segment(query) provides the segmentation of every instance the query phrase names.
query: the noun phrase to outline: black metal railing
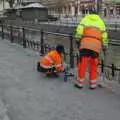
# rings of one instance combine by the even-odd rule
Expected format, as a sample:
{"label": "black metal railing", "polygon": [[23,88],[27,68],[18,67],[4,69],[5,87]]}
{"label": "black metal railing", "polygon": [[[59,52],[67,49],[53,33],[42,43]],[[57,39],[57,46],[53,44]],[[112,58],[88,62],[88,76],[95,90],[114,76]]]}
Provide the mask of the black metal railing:
{"label": "black metal railing", "polygon": [[[40,55],[44,55],[47,52],[52,49],[54,49],[56,44],[50,44],[50,42],[46,36],[60,36],[64,38],[64,39],[67,38],[68,42],[68,48],[66,49],[64,57],[65,61],[69,61],[67,63],[69,64],[71,68],[75,68],[77,63],[78,63],[79,55],[77,51],[77,48],[75,51],[74,42],[74,38],[72,34],[64,34],[49,32],[42,30],[44,29],[36,30],[37,29],[24,28],[15,26],[7,25],[1,25],[0,30],[0,35],[3,41],[5,39],[10,40],[11,43],[17,43],[23,46],[23,48],[31,48],[35,50],[39,51]],[[112,79],[119,81],[120,84],[120,67],[116,67],[115,64],[106,65],[103,60],[100,62],[101,73],[105,73],[106,77],[110,80],[114,80]],[[113,42],[108,43],[115,46],[120,46],[120,43],[117,43],[113,41]],[[32,38],[33,36],[37,37],[36,40],[33,38]],[[61,43],[64,44],[64,42]]]}

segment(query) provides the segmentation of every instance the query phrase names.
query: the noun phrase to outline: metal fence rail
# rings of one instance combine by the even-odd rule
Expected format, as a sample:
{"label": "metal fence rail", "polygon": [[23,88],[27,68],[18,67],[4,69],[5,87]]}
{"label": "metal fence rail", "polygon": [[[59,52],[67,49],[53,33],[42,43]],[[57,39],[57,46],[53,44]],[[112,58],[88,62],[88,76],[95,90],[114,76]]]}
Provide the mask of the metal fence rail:
{"label": "metal fence rail", "polygon": [[[39,30],[35,29],[24,28],[16,26],[5,25],[1,25],[0,30],[0,35],[3,41],[5,39],[10,40],[11,43],[13,43],[13,42],[21,45],[25,48],[31,48],[40,52],[40,55],[44,55],[44,54],[52,49],[55,49],[55,44],[51,44],[47,37],[45,36],[50,36],[54,35],[57,36],[61,36],[68,39],[68,43],[67,41],[69,47],[66,50],[65,48],[65,53],[64,58],[70,66],[71,68],[75,68],[79,58],[78,52],[74,49],[74,44],[73,46],[74,40],[74,38],[72,34],[66,34],[54,33],[46,31],[42,30],[44,29]],[[112,80],[114,76],[114,80],[119,81],[120,84],[120,67],[116,67],[114,63],[113,63],[110,65],[105,65],[103,61],[100,62],[101,74],[103,71],[108,79],[109,77],[109,80]],[[111,40],[109,44],[116,46],[120,46],[120,43],[116,43],[117,41],[118,40],[113,40],[112,42]],[[36,38],[36,40],[32,39],[32,36],[35,36]]]}
{"label": "metal fence rail", "polygon": [[[71,19],[67,19],[66,17],[66,19],[55,21],[41,22],[36,23],[33,21],[21,21],[19,22],[15,20],[6,20],[6,24],[9,24],[7,25],[14,23],[16,25],[28,27],[28,26],[32,26],[32,27],[36,26],[36,25],[40,27],[40,26],[44,24],[45,25],[59,25],[71,27],[76,27],[79,23],[80,19],[76,21],[76,19],[72,20],[72,17]],[[109,20],[104,20],[105,23],[108,31],[120,31],[120,21],[119,20],[115,21],[117,20],[113,21]]]}

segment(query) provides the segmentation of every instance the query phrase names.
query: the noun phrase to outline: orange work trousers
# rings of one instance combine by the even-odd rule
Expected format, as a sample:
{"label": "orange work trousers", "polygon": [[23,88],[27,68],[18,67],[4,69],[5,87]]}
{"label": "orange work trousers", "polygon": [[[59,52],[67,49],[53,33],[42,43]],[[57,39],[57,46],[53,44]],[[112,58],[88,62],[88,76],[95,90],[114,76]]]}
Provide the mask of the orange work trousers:
{"label": "orange work trousers", "polygon": [[81,56],[80,61],[80,63],[79,61],[77,68],[78,66],[78,80],[82,81],[81,82],[85,79],[85,75],[88,64],[89,64],[89,77],[90,83],[94,83],[92,84],[96,83],[97,77],[97,73],[98,61],[98,57],[96,58],[91,57],[87,56]]}

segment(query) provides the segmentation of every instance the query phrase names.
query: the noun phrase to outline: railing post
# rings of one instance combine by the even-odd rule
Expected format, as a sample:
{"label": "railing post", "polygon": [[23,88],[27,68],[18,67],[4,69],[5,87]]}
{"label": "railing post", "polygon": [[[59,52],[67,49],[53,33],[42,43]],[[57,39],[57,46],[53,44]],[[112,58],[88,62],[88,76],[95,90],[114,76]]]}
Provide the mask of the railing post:
{"label": "railing post", "polygon": [[104,60],[101,60],[101,73],[104,73]]}
{"label": "railing post", "polygon": [[44,38],[43,40],[44,34],[43,29],[41,29],[41,39],[40,37],[41,47],[40,52],[41,54],[39,55],[43,55],[44,53]]}
{"label": "railing post", "polygon": [[2,39],[4,39],[4,29],[3,25],[1,25],[2,31],[1,35],[2,33]]}
{"label": "railing post", "polygon": [[78,53],[76,53],[77,63],[78,64],[79,64],[80,58],[80,54]]}
{"label": "railing post", "polygon": [[115,33],[117,30],[117,22],[115,22]]}
{"label": "railing post", "polygon": [[73,37],[71,33],[70,35],[70,67],[73,68],[74,68],[74,63],[73,50]]}
{"label": "railing post", "polygon": [[11,40],[10,38],[11,43],[13,43],[13,28],[14,27],[10,26],[10,36]]}
{"label": "railing post", "polygon": [[65,51],[63,55],[64,56],[64,60],[66,63],[66,55]]}
{"label": "railing post", "polygon": [[25,33],[25,29],[23,27],[23,48],[26,48],[26,44]]}
{"label": "railing post", "polygon": [[112,75],[114,78],[115,74],[115,67],[113,63],[111,68],[112,70]]}

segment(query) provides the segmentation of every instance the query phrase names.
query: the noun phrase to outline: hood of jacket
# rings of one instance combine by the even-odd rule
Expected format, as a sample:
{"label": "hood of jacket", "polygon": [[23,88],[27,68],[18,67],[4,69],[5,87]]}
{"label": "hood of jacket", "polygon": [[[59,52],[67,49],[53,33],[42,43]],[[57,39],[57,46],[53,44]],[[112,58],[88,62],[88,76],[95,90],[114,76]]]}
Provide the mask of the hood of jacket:
{"label": "hood of jacket", "polygon": [[101,19],[100,18],[98,15],[94,14],[91,14],[87,16],[87,19],[89,19],[93,21],[97,21]]}

